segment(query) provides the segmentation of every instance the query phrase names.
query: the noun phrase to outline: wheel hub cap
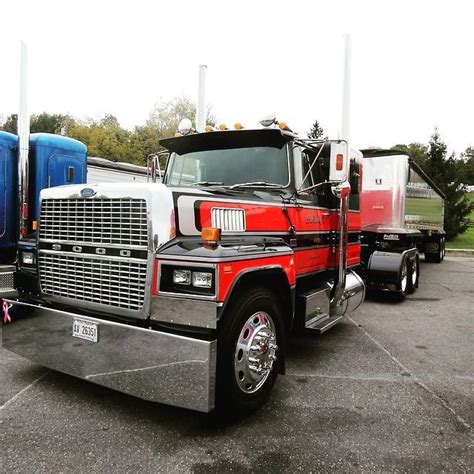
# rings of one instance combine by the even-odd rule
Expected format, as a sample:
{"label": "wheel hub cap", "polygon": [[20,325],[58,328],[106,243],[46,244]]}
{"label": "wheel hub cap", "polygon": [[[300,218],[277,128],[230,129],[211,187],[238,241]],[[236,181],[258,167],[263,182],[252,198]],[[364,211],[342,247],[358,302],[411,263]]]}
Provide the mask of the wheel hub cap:
{"label": "wheel hub cap", "polygon": [[241,390],[246,393],[252,393],[258,390],[262,386],[269,375],[272,369],[276,356],[277,347],[275,326],[271,317],[266,312],[257,312],[252,315],[244,325],[240,333],[236,346],[234,358],[234,365],[235,377],[238,385]]}

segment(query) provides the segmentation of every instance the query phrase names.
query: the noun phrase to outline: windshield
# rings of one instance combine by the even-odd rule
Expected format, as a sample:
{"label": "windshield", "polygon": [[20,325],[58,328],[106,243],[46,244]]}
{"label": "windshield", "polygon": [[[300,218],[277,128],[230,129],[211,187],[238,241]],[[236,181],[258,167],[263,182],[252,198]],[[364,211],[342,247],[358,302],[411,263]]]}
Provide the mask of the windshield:
{"label": "windshield", "polygon": [[263,182],[285,186],[289,185],[289,176],[287,152],[286,146],[280,148],[265,146],[200,151],[187,153],[182,155],[172,153],[169,166],[165,180],[165,184],[172,186],[187,186],[195,184],[210,185],[220,185],[231,186],[237,184],[257,182]]}

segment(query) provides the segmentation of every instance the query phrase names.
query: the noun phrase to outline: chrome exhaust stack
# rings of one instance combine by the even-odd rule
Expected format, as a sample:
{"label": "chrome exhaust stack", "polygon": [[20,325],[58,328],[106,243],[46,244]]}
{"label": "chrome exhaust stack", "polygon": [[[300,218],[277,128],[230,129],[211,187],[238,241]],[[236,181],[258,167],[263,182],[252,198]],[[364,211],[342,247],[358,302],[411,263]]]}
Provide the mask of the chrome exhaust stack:
{"label": "chrome exhaust stack", "polygon": [[28,236],[28,203],[29,181],[29,146],[30,124],[27,103],[27,48],[26,43],[21,42],[20,91],[20,107],[17,126],[19,139],[19,150],[18,173],[19,182],[18,186],[19,210],[19,240]]}
{"label": "chrome exhaust stack", "polygon": [[347,271],[347,253],[348,231],[348,202],[350,191],[350,186],[347,181],[339,185],[334,186],[332,190],[334,195],[339,198],[340,202],[339,216],[340,222],[338,264],[338,271],[333,289],[333,294],[330,303],[330,316],[341,316],[348,312],[356,310],[363,301],[365,297],[365,286],[363,281],[356,273],[351,270]]}

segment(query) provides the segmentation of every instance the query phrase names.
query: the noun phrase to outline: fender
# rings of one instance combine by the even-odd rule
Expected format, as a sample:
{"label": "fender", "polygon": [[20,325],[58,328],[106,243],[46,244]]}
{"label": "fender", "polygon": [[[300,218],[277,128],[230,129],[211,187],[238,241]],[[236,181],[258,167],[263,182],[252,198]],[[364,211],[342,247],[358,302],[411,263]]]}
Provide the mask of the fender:
{"label": "fender", "polygon": [[369,259],[366,272],[366,281],[368,286],[384,284],[396,284],[399,279],[403,260],[407,259],[411,260],[415,258],[417,250],[416,248],[412,248],[399,253],[392,252],[374,251]]}

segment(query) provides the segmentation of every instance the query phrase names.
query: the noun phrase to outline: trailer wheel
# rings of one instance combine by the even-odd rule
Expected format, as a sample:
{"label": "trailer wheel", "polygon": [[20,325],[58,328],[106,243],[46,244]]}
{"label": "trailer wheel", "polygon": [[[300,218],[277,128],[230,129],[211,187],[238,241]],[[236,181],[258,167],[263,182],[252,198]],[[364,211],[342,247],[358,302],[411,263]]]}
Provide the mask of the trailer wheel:
{"label": "trailer wheel", "polygon": [[285,333],[281,312],[276,295],[264,288],[257,288],[243,294],[235,300],[229,311],[224,317],[218,335],[216,407],[221,412],[225,411],[229,413],[246,414],[256,409],[263,404],[269,395],[277,377],[277,364],[282,362],[285,343],[284,339]]}
{"label": "trailer wheel", "polygon": [[415,292],[418,287],[419,283],[420,266],[419,259],[419,255],[417,252],[415,257],[410,263],[409,274],[408,285],[406,293],[411,294]]}
{"label": "trailer wheel", "polygon": [[403,301],[408,293],[409,283],[409,279],[408,262],[407,258],[404,258],[401,265],[399,276],[398,286],[398,290],[396,293],[396,299],[399,301]]}
{"label": "trailer wheel", "polygon": [[429,263],[441,263],[441,262],[444,258],[445,249],[444,248],[444,243],[443,239],[441,239],[437,242],[438,248],[436,253],[426,253],[425,251],[425,261]]}

